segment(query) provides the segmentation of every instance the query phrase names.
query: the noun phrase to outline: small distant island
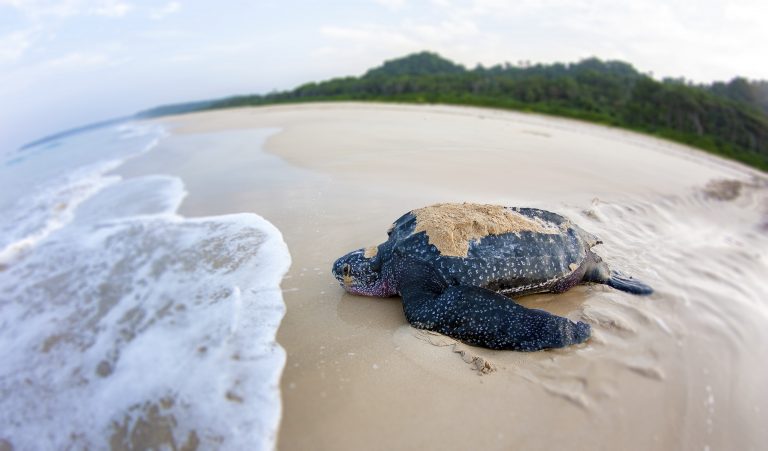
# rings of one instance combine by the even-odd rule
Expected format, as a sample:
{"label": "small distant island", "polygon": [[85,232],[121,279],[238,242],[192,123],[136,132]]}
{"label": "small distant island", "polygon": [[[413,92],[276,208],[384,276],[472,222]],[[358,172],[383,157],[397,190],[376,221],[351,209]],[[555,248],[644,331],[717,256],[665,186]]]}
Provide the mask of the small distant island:
{"label": "small distant island", "polygon": [[468,69],[431,52],[421,52],[386,62],[358,77],[346,77],[305,84],[289,91],[237,96],[222,99],[157,107],[137,114],[145,118],[215,109],[288,103],[327,101],[373,101],[480,106],[540,113],[579,119],[647,133],[697,147],[768,171],[768,81],[750,81],[743,78],[709,84],[696,84],[681,78],[666,78],[660,81],[624,62],[590,58],[575,63],[533,64],[523,62]]}

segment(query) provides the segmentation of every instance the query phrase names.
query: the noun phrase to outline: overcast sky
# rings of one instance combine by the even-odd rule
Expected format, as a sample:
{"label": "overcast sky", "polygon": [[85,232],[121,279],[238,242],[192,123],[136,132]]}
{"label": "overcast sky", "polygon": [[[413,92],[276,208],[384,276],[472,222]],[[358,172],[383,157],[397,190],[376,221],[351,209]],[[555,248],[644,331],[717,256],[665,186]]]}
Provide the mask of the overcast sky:
{"label": "overcast sky", "polygon": [[61,129],[131,113],[161,104],[291,88],[303,82],[347,75],[357,75],[387,59],[427,49],[468,66],[525,60],[533,62],[572,62],[588,56],[625,60],[644,72],[652,72],[656,77],[681,76],[698,81],[728,80],[737,75],[768,80],[768,60],[765,56],[768,39],[768,0],[724,1],[645,0],[641,1],[489,0],[251,1],[15,0],[0,0],[0,152]]}

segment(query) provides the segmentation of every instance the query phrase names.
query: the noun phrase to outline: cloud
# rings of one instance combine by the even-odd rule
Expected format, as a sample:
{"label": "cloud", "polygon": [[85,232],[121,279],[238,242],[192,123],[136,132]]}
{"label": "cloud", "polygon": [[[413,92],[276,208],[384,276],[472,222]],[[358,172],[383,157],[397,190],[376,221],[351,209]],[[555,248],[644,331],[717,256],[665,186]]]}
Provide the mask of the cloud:
{"label": "cloud", "polygon": [[169,28],[165,27],[161,29],[149,29],[138,31],[136,32],[136,36],[143,38],[157,40],[161,40],[165,41],[185,38],[188,39],[197,35],[193,32],[175,28]]}
{"label": "cloud", "polygon": [[48,16],[61,17],[69,17],[81,15],[92,15],[117,18],[116,17],[124,17],[127,13],[134,9],[134,5],[130,3],[118,0],[102,0],[98,1],[76,0],[0,0],[0,5],[5,5],[16,9],[27,17],[37,19]]}
{"label": "cloud", "polygon": [[320,33],[329,39],[330,43],[320,47],[312,53],[315,57],[332,61],[339,61],[339,59],[353,60],[360,61],[363,65],[380,62],[383,56],[419,50],[419,41],[400,30],[377,25],[363,25],[354,27],[334,26],[325,26],[320,29]]}
{"label": "cloud", "polygon": [[387,8],[395,11],[403,9],[407,5],[407,0],[373,0],[377,3]]}
{"label": "cloud", "polygon": [[66,17],[78,14],[82,8],[82,2],[78,0],[0,0],[0,5],[5,5],[16,9],[23,14],[29,17],[36,18],[44,16],[51,16]]}
{"label": "cloud", "polygon": [[91,14],[95,15],[115,18],[124,16],[134,8],[132,4],[119,1],[110,0],[102,2],[88,11]]}
{"label": "cloud", "polygon": [[407,19],[394,26],[386,26],[371,24],[356,26],[325,26],[320,29],[321,34],[327,37],[342,40],[348,40],[352,43],[367,45],[390,47],[395,47],[418,45],[438,45],[450,43],[457,43],[463,39],[478,37],[482,34],[474,22],[466,20],[445,20],[437,23],[416,21]]}
{"label": "cloud", "polygon": [[404,33],[384,27],[373,25],[354,27],[332,26],[321,27],[321,34],[332,38],[344,40],[348,39],[355,41],[366,41],[370,43],[377,42],[386,42],[390,44],[400,44],[413,42]]}
{"label": "cloud", "polygon": [[164,18],[169,15],[173,14],[181,10],[181,3],[177,1],[171,1],[163,7],[159,8],[152,9],[150,13],[150,18],[153,20],[159,20]]}
{"label": "cloud", "polygon": [[45,69],[68,70],[76,69],[79,70],[88,70],[96,67],[111,66],[116,65],[117,61],[111,59],[106,55],[101,53],[79,52],[73,52],[43,62],[39,65]]}
{"label": "cloud", "polygon": [[500,57],[503,40],[492,33],[483,31],[474,21],[456,17],[449,17],[442,20],[427,21],[406,19],[395,25],[363,24],[352,26],[324,26],[319,31],[329,41],[313,53],[313,57],[343,64],[342,70],[353,71],[360,71],[381,63],[381,61],[409,53],[425,50],[435,51],[462,64],[473,65],[479,62],[488,62],[497,63],[504,60]]}
{"label": "cloud", "polygon": [[17,31],[0,37],[0,64],[5,64],[14,63],[20,59],[32,44],[34,40],[34,36],[37,32],[36,28],[28,30]]}
{"label": "cloud", "polygon": [[[478,63],[493,64],[508,61],[530,60],[536,62],[573,61],[592,56],[627,60],[643,71],[652,71],[659,76],[685,76],[700,82],[730,78],[738,74],[750,77],[765,78],[768,73],[768,60],[757,56],[755,43],[768,41],[768,28],[764,25],[768,4],[765,0],[744,0],[732,1],[706,0],[706,5],[694,6],[689,2],[654,0],[619,2],[612,0],[468,0],[461,1],[435,0],[407,3],[394,0],[380,0],[393,11],[354,25],[328,23],[320,31],[325,40],[314,53],[315,57],[346,61],[344,69],[363,70],[365,63],[376,62],[376,57],[385,59],[424,49],[433,50],[468,66]],[[359,58],[361,62],[353,66],[352,58]]]}

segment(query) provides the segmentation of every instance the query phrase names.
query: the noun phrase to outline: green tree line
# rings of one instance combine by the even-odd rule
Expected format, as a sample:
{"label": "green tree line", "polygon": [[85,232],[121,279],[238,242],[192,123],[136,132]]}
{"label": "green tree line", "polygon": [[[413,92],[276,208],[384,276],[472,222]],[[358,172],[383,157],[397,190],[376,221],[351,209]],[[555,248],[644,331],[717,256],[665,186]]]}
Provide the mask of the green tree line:
{"label": "green tree line", "polygon": [[156,116],[212,109],[311,101],[380,101],[469,105],[528,111],[586,120],[648,133],[698,147],[716,154],[734,159],[768,171],[768,82],[736,78],[729,82],[718,82],[707,85],[694,84],[683,79],[666,79],[659,81],[624,62],[592,58],[569,64],[532,64],[525,62],[467,69],[434,53],[422,52],[386,62],[358,77],[348,77],[304,84],[292,90],[261,95],[245,95],[210,101],[159,107],[139,114],[143,116]]}

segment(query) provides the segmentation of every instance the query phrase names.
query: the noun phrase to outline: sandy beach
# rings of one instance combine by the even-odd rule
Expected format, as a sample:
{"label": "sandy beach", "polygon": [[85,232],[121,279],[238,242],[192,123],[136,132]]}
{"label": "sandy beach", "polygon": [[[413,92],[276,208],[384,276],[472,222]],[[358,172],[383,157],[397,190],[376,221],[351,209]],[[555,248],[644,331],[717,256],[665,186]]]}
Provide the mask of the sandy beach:
{"label": "sandy beach", "polygon": [[[287,310],[276,339],[288,355],[281,382],[283,407],[277,447],[282,450],[433,449],[764,449],[768,442],[767,413],[768,297],[768,179],[764,174],[686,147],[629,132],[551,117],[473,108],[339,103],[234,109],[158,119],[172,133],[156,149],[119,167],[118,175],[168,174],[181,177],[188,194],[179,213],[191,217],[255,211],[281,230],[293,262],[281,285]],[[383,242],[390,223],[406,211],[434,203],[463,201],[544,208],[565,215],[605,241],[596,251],[610,264],[652,285],[656,291],[651,297],[635,297],[604,286],[579,286],[566,293],[526,296],[520,303],[591,323],[594,336],[585,344],[559,350],[530,353],[495,351],[461,345],[443,337],[421,333],[406,323],[399,298],[365,298],[345,294],[330,274],[331,262],[350,250]],[[496,371],[477,371],[478,362]]]}

